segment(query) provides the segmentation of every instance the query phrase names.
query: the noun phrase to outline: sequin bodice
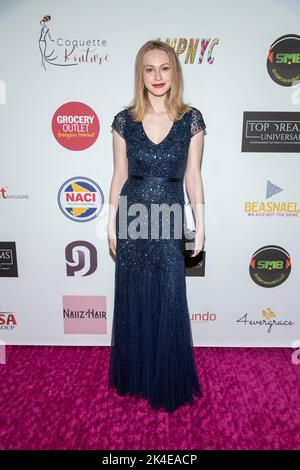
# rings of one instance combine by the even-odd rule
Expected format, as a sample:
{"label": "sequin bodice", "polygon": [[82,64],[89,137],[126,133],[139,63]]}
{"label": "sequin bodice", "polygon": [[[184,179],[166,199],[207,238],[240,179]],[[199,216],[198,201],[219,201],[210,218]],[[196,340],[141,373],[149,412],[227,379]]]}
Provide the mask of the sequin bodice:
{"label": "sequin bodice", "polygon": [[120,111],[114,118],[112,126],[126,141],[128,164],[128,173],[145,176],[183,177],[185,172],[186,164],[190,141],[191,137],[201,130],[206,128],[202,114],[197,108],[192,107],[192,110],[187,113],[178,121],[174,121],[172,126],[169,132],[161,142],[157,144],[150,140],[145,131],[142,122],[137,123],[133,121],[127,109]]}

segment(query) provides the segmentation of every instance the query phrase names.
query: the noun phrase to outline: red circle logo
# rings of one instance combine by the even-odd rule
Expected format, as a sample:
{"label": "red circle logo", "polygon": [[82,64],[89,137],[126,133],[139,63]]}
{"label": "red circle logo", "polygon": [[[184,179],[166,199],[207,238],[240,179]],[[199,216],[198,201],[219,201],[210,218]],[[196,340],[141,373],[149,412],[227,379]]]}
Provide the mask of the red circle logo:
{"label": "red circle logo", "polygon": [[59,144],[70,150],[77,151],[84,150],[92,146],[98,137],[100,127],[98,118],[94,110],[87,105],[81,102],[68,102],[59,107],[52,119],[52,129],[54,136]]}

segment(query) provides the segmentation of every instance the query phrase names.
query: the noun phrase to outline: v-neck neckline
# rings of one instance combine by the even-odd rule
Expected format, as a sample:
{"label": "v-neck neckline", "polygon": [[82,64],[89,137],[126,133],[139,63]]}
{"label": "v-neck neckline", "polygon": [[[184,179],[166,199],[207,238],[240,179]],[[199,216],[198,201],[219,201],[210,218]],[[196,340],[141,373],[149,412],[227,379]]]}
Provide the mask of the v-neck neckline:
{"label": "v-neck neckline", "polygon": [[176,121],[173,121],[173,123],[170,129],[165,137],[158,143],[153,142],[149,137],[146,132],[142,121],[140,121],[141,126],[142,130],[143,133],[149,142],[153,145],[157,147],[161,145],[161,144],[165,142],[170,135],[175,125]]}

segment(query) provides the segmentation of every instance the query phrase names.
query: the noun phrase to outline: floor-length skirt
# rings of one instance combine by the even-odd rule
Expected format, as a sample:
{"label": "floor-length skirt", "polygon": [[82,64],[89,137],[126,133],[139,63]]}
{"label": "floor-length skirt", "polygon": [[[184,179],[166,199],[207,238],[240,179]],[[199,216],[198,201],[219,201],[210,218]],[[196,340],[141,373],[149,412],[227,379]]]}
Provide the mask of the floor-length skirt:
{"label": "floor-length skirt", "polygon": [[[195,403],[193,395],[203,396],[196,368],[186,290],[185,265],[181,239],[162,239],[160,230],[158,239],[120,239],[119,212],[118,208],[116,221],[117,247],[115,266],[115,290],[109,374],[109,387],[114,387],[120,396],[129,395],[142,397],[148,400],[153,409],[163,408],[170,413],[182,405]],[[174,201],[180,204],[183,211],[184,198],[176,182],[166,191],[165,183],[160,183],[151,194],[149,186],[145,192],[145,182],[128,181],[122,189],[121,195],[127,195],[127,204],[143,201],[150,210],[150,203],[165,202],[171,205]],[[172,218],[171,223],[171,234],[174,233],[174,222]],[[128,224],[132,219],[129,215]]]}

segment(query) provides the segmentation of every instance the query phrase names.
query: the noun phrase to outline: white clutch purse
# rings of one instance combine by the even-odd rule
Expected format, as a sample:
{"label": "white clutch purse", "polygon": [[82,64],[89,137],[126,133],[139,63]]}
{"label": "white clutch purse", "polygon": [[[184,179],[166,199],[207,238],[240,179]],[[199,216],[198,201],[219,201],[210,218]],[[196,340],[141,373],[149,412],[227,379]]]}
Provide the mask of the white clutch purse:
{"label": "white clutch purse", "polygon": [[185,194],[184,216],[184,222],[183,245],[183,252],[185,256],[191,256],[194,250],[195,234],[195,221],[190,202]]}

